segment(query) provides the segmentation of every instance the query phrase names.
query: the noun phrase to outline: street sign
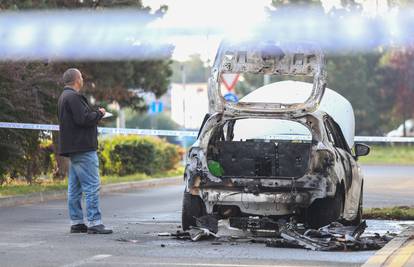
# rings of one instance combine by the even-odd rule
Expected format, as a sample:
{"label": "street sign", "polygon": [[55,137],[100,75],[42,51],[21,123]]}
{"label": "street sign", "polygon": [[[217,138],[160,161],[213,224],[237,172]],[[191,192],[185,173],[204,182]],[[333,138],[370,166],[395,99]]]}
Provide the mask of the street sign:
{"label": "street sign", "polygon": [[221,80],[227,89],[228,91],[232,91],[237,83],[239,76],[239,74],[228,73],[225,73],[221,74]]}
{"label": "street sign", "polygon": [[152,101],[149,107],[149,112],[150,114],[161,113],[163,110],[163,103],[160,101]]}
{"label": "street sign", "polygon": [[230,92],[231,93],[228,93],[223,96],[226,101],[231,102],[237,103],[238,102],[238,98],[235,94]]}

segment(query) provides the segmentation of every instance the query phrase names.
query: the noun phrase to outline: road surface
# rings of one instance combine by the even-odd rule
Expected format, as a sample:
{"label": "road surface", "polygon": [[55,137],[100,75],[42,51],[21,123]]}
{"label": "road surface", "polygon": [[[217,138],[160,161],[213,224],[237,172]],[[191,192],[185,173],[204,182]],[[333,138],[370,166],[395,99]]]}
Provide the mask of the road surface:
{"label": "road surface", "polygon": [[364,165],[362,169],[365,177],[364,182],[364,207],[377,207],[398,206],[405,205],[414,206],[414,166],[377,166],[373,165],[369,166]]}
{"label": "road surface", "polygon": [[[180,218],[182,186],[170,186],[165,187],[137,190],[126,193],[107,194],[102,199],[102,207],[105,223],[114,228],[115,234],[105,236],[81,234],[69,234],[66,205],[64,201],[52,201],[47,203],[0,209],[0,266],[122,266],[126,265],[137,266],[219,266],[236,267],[281,265],[286,266],[358,266],[365,262],[375,252],[317,252],[295,249],[267,248],[262,244],[240,243],[224,243],[215,246],[211,241],[196,242],[180,241],[156,235],[160,232],[174,232],[179,228]],[[385,188],[390,187],[390,181],[405,182],[392,174],[394,169],[386,167],[368,167],[366,185],[367,191],[365,195],[368,203],[375,204]],[[412,168],[397,173],[403,177],[412,172]],[[397,186],[396,191],[404,193],[408,190]],[[378,191],[368,188],[373,183]],[[384,175],[387,170],[390,176]],[[385,190],[391,194],[390,190]]]}

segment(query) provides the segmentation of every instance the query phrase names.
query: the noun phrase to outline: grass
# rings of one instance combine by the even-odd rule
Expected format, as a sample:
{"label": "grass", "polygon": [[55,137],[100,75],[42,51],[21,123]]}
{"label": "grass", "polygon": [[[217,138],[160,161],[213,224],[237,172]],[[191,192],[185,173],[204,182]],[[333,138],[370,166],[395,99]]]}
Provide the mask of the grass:
{"label": "grass", "polygon": [[397,206],[399,207],[379,208],[374,208],[364,209],[363,216],[366,219],[379,219],[400,220],[414,220],[414,207],[404,206]]}
{"label": "grass", "polygon": [[368,156],[364,156],[359,158],[359,162],[363,164],[375,164],[398,165],[414,165],[414,146],[371,146],[371,151]]}
{"label": "grass", "polygon": [[[61,190],[67,190],[67,180],[61,181],[53,181],[50,179],[46,179],[36,183],[32,184],[28,184],[24,182],[13,181],[11,183],[0,186],[0,196],[6,196],[21,195],[39,192],[43,192]],[[153,175],[147,175],[143,173],[138,173],[130,175],[124,176],[101,176],[101,184],[108,184],[124,182],[130,182],[156,178],[170,177],[179,176],[183,175],[184,170],[182,166],[176,169],[169,171],[156,173]]]}

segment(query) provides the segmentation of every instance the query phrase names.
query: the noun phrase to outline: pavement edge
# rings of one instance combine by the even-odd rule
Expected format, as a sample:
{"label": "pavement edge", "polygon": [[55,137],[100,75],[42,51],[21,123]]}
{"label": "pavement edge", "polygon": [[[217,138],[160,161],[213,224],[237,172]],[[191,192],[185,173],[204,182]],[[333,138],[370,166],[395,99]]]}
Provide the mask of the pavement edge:
{"label": "pavement edge", "polygon": [[362,267],[372,267],[391,266],[395,267],[404,266],[409,259],[414,255],[414,251],[410,248],[414,242],[414,226],[410,226],[402,232],[388,243],[381,249],[379,250],[362,265]]}
{"label": "pavement edge", "polygon": [[[105,194],[115,192],[123,192],[128,191],[133,189],[146,188],[161,186],[176,185],[183,181],[183,179],[180,175],[175,177],[159,178],[146,180],[133,182],[126,182],[111,184],[101,185],[101,194]],[[0,197],[0,208],[12,207],[22,205],[39,203],[46,202],[52,200],[58,200],[65,199],[67,195],[67,190],[59,190],[57,191],[52,191],[32,193],[31,194],[14,196],[6,197]]]}

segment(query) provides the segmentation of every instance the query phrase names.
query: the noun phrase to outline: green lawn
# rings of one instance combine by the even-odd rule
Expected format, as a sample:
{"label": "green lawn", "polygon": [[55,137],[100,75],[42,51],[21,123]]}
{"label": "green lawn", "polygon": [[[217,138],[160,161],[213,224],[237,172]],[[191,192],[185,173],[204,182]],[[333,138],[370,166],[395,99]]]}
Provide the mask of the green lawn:
{"label": "green lawn", "polygon": [[402,206],[398,207],[382,208],[376,208],[364,209],[363,216],[366,219],[381,219],[402,220],[414,220],[414,207]]}
{"label": "green lawn", "polygon": [[[56,182],[51,181],[53,180],[42,180],[42,182],[36,183],[31,185],[24,183],[14,182],[0,186],[0,196],[7,196],[27,194],[31,193],[40,192],[52,191],[57,190],[65,190],[67,187],[67,180]],[[139,181],[149,179],[158,178],[179,176],[183,175],[184,167],[180,167],[176,169],[171,171],[156,173],[150,176],[142,173],[138,173],[131,175],[119,177],[120,176],[101,176],[101,180],[102,184],[107,184],[125,182]]]}
{"label": "green lawn", "polygon": [[363,164],[379,164],[402,165],[414,165],[414,146],[371,146],[371,151],[368,156],[364,156],[359,158],[359,162]]}

